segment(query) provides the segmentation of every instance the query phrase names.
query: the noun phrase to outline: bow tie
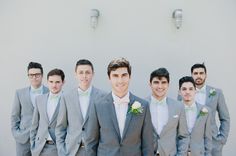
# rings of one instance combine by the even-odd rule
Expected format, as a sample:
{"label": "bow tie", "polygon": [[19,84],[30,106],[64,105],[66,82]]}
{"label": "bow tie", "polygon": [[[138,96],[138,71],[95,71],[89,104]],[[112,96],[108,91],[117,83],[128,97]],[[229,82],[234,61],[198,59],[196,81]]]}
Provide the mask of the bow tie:
{"label": "bow tie", "polygon": [[88,96],[89,94],[89,92],[88,91],[84,92],[83,91],[79,91],[79,95],[82,96]]}
{"label": "bow tie", "polygon": [[187,106],[186,108],[185,106],[185,111],[187,112],[191,112],[195,111],[195,107],[191,106]]}
{"label": "bow tie", "polygon": [[41,89],[35,89],[31,88],[31,93],[36,94],[41,94],[42,90],[41,92]]}
{"label": "bow tie", "polygon": [[123,99],[118,98],[116,99],[115,99],[114,103],[117,104],[127,104],[131,101],[127,98],[121,98]]}
{"label": "bow tie", "polygon": [[50,100],[57,100],[59,97],[59,95],[50,95]]}
{"label": "bow tie", "polygon": [[205,94],[207,92],[203,89],[197,89],[197,93],[200,93]]}

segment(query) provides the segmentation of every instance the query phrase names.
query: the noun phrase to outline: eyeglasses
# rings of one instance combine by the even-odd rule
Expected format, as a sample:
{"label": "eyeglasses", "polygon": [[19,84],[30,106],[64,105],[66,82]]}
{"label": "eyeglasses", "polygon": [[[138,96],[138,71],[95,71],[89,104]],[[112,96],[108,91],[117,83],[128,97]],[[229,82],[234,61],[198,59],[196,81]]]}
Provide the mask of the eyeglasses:
{"label": "eyeglasses", "polygon": [[34,78],[38,78],[43,74],[39,73],[36,73],[34,74],[28,74],[28,77],[31,78],[36,77]]}

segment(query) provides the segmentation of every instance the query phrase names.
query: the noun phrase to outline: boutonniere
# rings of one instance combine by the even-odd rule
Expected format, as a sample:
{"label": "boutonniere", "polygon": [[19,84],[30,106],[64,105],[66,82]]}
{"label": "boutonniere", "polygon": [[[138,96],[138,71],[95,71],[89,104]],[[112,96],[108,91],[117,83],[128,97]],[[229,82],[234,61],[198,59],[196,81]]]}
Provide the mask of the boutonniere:
{"label": "boutonniere", "polygon": [[130,111],[129,109],[129,113],[135,114],[135,115],[143,113],[143,108],[140,102],[136,101],[131,105]]}
{"label": "boutonniere", "polygon": [[211,90],[210,88],[209,94],[210,92],[209,97],[213,96],[212,97],[216,95],[216,91],[213,87]]}
{"label": "boutonniere", "polygon": [[204,107],[203,107],[200,112],[199,115],[200,116],[204,116],[208,114],[208,109]]}

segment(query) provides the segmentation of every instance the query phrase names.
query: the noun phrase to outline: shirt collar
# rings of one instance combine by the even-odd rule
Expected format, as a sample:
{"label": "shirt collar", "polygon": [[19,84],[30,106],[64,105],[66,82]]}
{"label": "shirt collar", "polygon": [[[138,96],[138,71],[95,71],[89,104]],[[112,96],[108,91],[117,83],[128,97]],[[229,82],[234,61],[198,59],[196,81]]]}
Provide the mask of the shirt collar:
{"label": "shirt collar", "polygon": [[184,104],[186,112],[187,111],[195,111],[197,109],[196,104],[194,101],[190,106],[189,106],[185,104]]}
{"label": "shirt collar", "polygon": [[125,96],[121,98],[117,96],[112,92],[112,96],[115,104],[128,104],[130,101],[129,97],[130,93],[128,92]]}
{"label": "shirt collar", "polygon": [[196,90],[198,93],[202,93],[205,94],[206,92],[206,85],[203,86],[203,87],[199,89],[197,87]]}
{"label": "shirt collar", "polygon": [[151,96],[151,101],[156,104],[161,105],[165,105],[166,103],[166,99],[168,98],[165,97],[161,100],[156,99],[155,97]]}
{"label": "shirt collar", "polygon": [[41,87],[35,89],[33,86],[30,86],[30,92],[34,94],[42,94],[43,92],[43,85],[39,86]]}
{"label": "shirt collar", "polygon": [[50,92],[49,95],[49,99],[52,100],[52,99],[56,100],[60,98],[62,94],[62,91],[58,92],[60,93],[54,94]]}
{"label": "shirt collar", "polygon": [[86,90],[84,91],[78,87],[78,92],[80,96],[89,96],[91,92],[92,88],[91,86]]}

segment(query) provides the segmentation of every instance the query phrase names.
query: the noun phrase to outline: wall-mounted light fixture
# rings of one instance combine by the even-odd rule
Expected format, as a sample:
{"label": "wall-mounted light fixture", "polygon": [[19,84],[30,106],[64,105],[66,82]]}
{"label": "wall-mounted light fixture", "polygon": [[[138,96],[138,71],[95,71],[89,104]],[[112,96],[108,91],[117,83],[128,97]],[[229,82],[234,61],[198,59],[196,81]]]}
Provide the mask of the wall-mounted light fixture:
{"label": "wall-mounted light fixture", "polygon": [[173,11],[172,16],[174,23],[177,29],[179,29],[182,25],[183,17],[183,13],[182,9],[177,9]]}
{"label": "wall-mounted light fixture", "polygon": [[97,27],[98,23],[99,13],[100,15],[99,10],[95,9],[91,9],[90,14],[90,24],[93,29],[95,29]]}

